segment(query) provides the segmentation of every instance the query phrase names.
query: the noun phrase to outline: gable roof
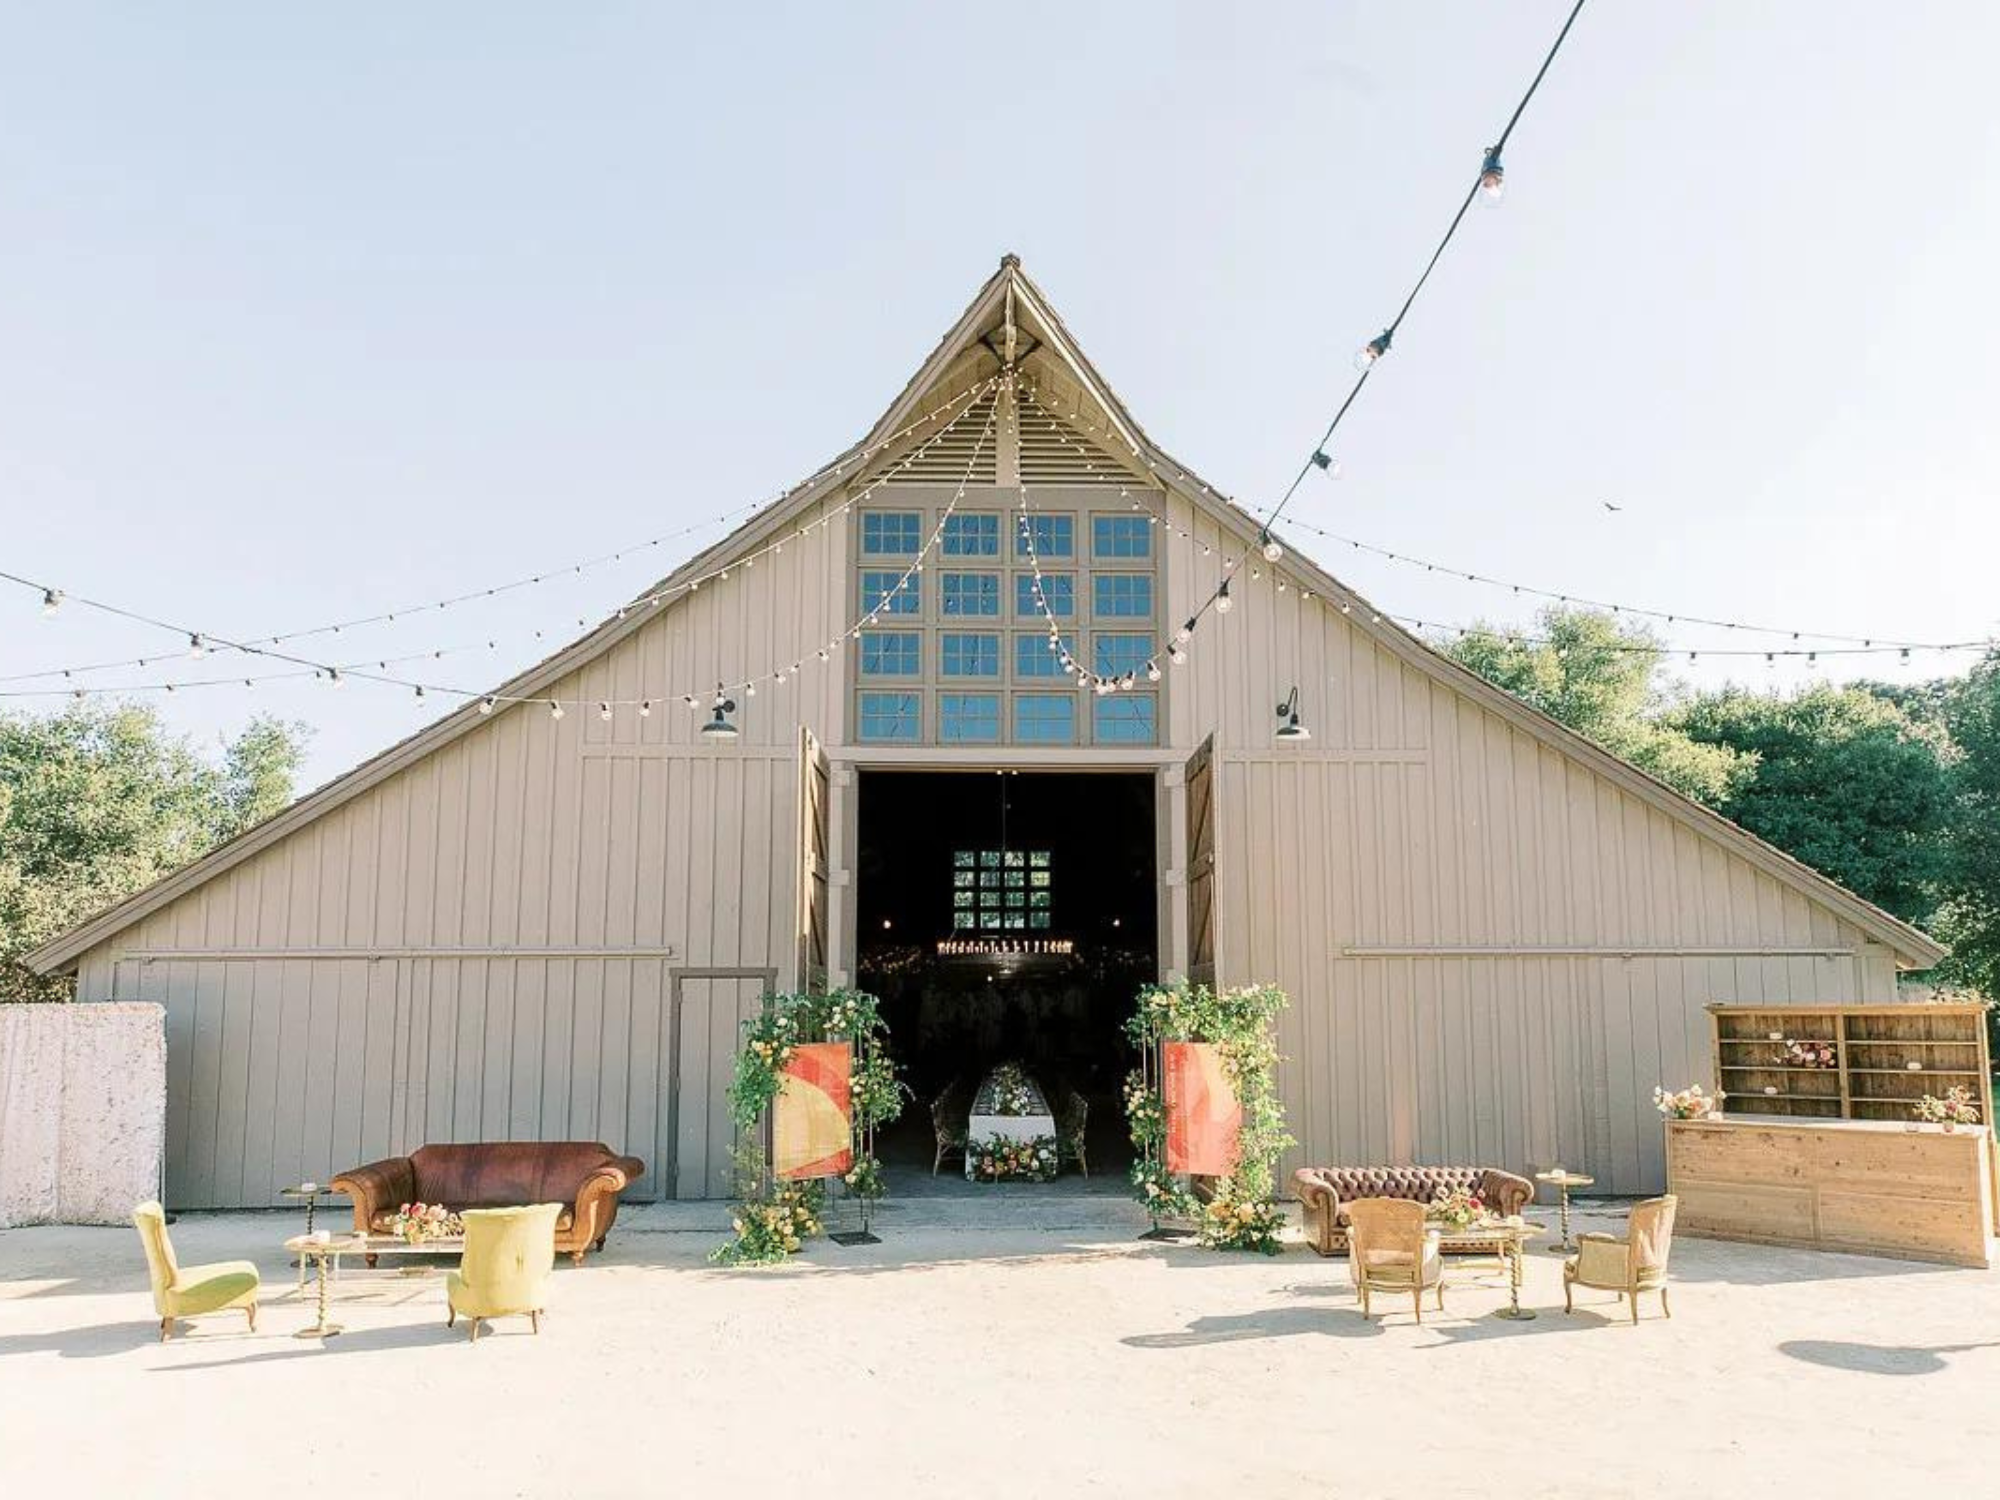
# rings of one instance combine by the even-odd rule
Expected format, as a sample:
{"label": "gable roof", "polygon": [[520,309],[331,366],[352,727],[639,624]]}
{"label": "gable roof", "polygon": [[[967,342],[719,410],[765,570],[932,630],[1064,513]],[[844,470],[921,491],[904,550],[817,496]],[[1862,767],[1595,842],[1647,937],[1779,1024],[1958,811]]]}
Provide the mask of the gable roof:
{"label": "gable roof", "polygon": [[[808,481],[774,501],[635,598],[656,599],[756,548],[803,511],[867,471],[861,456],[893,461],[892,435],[919,413],[921,404],[961,362],[1024,358],[1022,336],[1102,414],[1105,427],[1156,482],[1212,518],[1247,547],[1263,523],[1153,442],[1091,362],[1040,289],[1009,253],[869,431]],[[1343,622],[1399,659],[1586,766],[1649,805],[1836,912],[1915,967],[1934,965],[1947,951],[1928,936],[1464,668],[1374,608],[1344,615]],[[490,720],[470,698],[459,708],[316,789],[278,814],[28,954],[23,962],[43,975],[74,965],[86,951]],[[533,697],[613,648],[659,615],[652,609],[625,609],[493,690],[504,697]],[[1367,602],[1295,547],[1288,547],[1286,566],[1322,597],[1341,595]],[[1000,350],[989,341],[996,332],[1006,339]]]}

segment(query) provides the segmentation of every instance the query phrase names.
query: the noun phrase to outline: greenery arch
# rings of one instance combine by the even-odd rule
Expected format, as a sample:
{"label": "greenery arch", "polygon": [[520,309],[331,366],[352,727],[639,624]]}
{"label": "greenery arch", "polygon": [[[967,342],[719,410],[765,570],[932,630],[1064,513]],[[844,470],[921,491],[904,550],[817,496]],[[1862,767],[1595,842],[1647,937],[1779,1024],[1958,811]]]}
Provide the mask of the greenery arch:
{"label": "greenery arch", "polygon": [[1125,1097],[1132,1142],[1139,1153],[1130,1172],[1136,1196],[1153,1219],[1193,1222],[1203,1246],[1277,1254],[1284,1216],[1274,1200],[1277,1160],[1292,1145],[1277,1089],[1276,1017],[1289,1003],[1284,991],[1268,984],[1217,990],[1184,982],[1142,990],[1125,1030],[1130,1042],[1152,1058],[1168,1040],[1215,1044],[1243,1110],[1237,1166],[1220,1178],[1180,1179],[1167,1172],[1164,1160],[1166,1128],[1164,1099],[1151,1071],[1142,1068],[1127,1077]]}
{"label": "greenery arch", "polygon": [[[787,993],[770,996],[761,1016],[745,1024],[729,1096],[733,1124],[747,1135],[756,1130],[780,1091],[784,1067],[799,1044],[846,1041],[853,1046],[854,1062],[850,1083],[855,1163],[841,1180],[847,1196],[875,1201],[885,1195],[881,1162],[869,1151],[874,1128],[898,1118],[909,1090],[898,1079],[884,1043],[887,1032],[875,995],[845,989],[816,993]],[[763,1150],[752,1139],[737,1151],[735,1166],[739,1199],[732,1217],[733,1239],[713,1251],[710,1258],[721,1264],[775,1264],[801,1249],[805,1240],[823,1231],[826,1182],[779,1182],[772,1177]]]}

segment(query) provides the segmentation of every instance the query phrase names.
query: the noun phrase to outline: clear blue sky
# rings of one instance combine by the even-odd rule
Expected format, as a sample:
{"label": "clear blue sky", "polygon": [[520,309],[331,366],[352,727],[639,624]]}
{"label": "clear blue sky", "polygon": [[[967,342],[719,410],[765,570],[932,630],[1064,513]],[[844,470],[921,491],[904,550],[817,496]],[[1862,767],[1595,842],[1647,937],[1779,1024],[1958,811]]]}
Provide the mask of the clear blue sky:
{"label": "clear blue sky", "polygon": [[[1086,6],[421,7],[6,5],[0,23],[0,567],[245,636],[411,602],[605,551],[769,494],[862,433],[1006,250],[1016,250],[1149,431],[1218,484],[1254,501],[1283,487],[1350,377],[1350,353],[1388,318],[1567,9],[1565,0],[1497,5]],[[1345,429],[1345,480],[1309,487],[1298,514],[1384,544],[1551,586],[1684,610],[1911,638],[1982,636],[2000,628],[1992,561],[2000,552],[2000,94],[2000,10],[1984,5],[1592,3],[1510,147],[1508,201],[1470,222]],[[346,655],[502,641],[431,675],[485,687],[667,570],[659,552],[540,590],[344,639]],[[325,778],[422,721],[403,693],[297,685],[174,696],[171,719],[208,740],[262,709],[315,724],[309,781]],[[0,673],[142,652],[160,637],[0,592]],[[1427,618],[1520,617],[1511,596],[1308,545],[1378,603]],[[1793,682],[1757,663],[1694,668],[1699,681]],[[1936,660],[1828,670],[1914,678],[1946,669]],[[1730,642],[1677,628],[1682,647]]]}

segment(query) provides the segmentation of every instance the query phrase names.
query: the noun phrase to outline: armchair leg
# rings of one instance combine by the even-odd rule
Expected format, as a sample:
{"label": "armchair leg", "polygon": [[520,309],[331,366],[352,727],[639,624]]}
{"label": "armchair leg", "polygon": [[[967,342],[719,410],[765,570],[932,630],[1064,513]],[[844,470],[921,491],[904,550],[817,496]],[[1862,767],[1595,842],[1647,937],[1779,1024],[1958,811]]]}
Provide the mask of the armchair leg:
{"label": "armchair leg", "polygon": [[163,1344],[170,1339],[174,1323],[174,1319],[170,1317],[163,1317],[160,1321],[160,1340]]}
{"label": "armchair leg", "polygon": [[451,1328],[455,1326],[456,1312],[456,1307],[448,1304],[447,1329]]}
{"label": "armchair leg", "polygon": [[1660,1288],[1663,1316],[1671,1320],[1671,1313],[1667,1289],[1663,1284]]}
{"label": "armchair leg", "polygon": [[469,1342],[476,1342],[479,1330],[480,1320],[477,1316],[469,1316]]}
{"label": "armchair leg", "polygon": [[1369,1291],[1366,1281],[1364,1280],[1359,1287],[1362,1315],[1367,1318],[1372,1316]]}
{"label": "armchair leg", "polygon": [[583,1262],[585,1254],[585,1248],[579,1248],[570,1254],[573,1266],[580,1266]]}
{"label": "armchair leg", "polygon": [[257,1310],[256,1302],[252,1302],[245,1307],[248,1324],[248,1328],[251,1333],[256,1332]]}
{"label": "armchair leg", "polygon": [[1634,1290],[1628,1294],[1631,1322],[1635,1327],[1639,1321],[1638,1291]]}
{"label": "armchair leg", "polygon": [[1422,1287],[1420,1283],[1413,1289],[1413,1307],[1416,1323],[1421,1327],[1422,1321]]}
{"label": "armchair leg", "polygon": [[1564,1281],[1565,1309],[1566,1314],[1573,1314],[1574,1310],[1573,1297],[1573,1283],[1566,1277]]}
{"label": "armchair leg", "polygon": [[540,1325],[540,1310],[530,1310],[529,1315],[531,1322],[531,1330],[535,1335],[539,1335]]}
{"label": "armchair leg", "polygon": [[1438,1311],[1442,1313],[1445,1309],[1444,1299],[1445,1285],[1441,1279],[1436,1286],[1436,1298]]}

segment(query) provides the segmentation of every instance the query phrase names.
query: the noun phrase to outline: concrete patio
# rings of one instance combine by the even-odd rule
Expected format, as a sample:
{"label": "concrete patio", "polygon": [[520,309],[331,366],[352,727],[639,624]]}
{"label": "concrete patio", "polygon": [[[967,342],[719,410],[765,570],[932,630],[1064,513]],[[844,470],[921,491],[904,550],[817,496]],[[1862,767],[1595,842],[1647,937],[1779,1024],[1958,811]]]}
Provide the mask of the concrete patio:
{"label": "concrete patio", "polygon": [[[539,1339],[510,1319],[474,1346],[444,1328],[440,1276],[351,1271],[335,1306],[347,1333],[323,1345],[290,1337],[311,1318],[277,1242],[298,1223],[287,1214],[188,1215],[172,1231],[183,1260],[254,1256],[269,1297],[256,1336],[228,1315],[160,1346],[133,1231],[48,1227],[0,1233],[0,1474],[9,1493],[274,1494],[294,1486],[374,1492],[386,1482],[438,1494],[870,1493],[1021,1496],[1258,1493],[1314,1475],[1333,1494],[1397,1495],[1445,1486],[1551,1495],[1653,1495],[1670,1485],[1724,1494],[1775,1484],[1781,1493],[1910,1493],[1928,1481],[1983,1493],[2000,1429],[2000,1274],[1681,1239],[1671,1322],[1650,1305],[1636,1330],[1605,1294],[1565,1317],[1555,1255],[1532,1254],[1525,1300],[1542,1315],[1522,1324],[1493,1318],[1506,1299],[1497,1277],[1460,1278],[1441,1317],[1361,1319],[1341,1263],[1295,1248],[1272,1260],[1137,1242],[1129,1203],[1076,1194],[912,1203],[883,1217],[884,1243],[846,1250],[820,1240],[796,1264],[773,1271],[721,1272],[706,1265],[716,1207],[631,1212],[601,1257],[560,1270],[552,1312]],[[1586,1208],[1584,1228],[1618,1219]]]}

